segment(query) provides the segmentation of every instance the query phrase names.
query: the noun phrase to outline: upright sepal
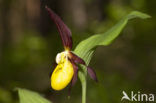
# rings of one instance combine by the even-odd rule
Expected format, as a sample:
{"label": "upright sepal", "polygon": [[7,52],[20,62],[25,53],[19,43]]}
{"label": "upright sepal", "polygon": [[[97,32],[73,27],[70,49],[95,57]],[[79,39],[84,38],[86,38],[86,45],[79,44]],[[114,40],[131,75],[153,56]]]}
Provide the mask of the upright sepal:
{"label": "upright sepal", "polygon": [[65,49],[71,49],[72,47],[72,41],[71,32],[69,28],[68,28],[66,24],[64,24],[64,23],[58,15],[54,13],[51,9],[46,6],[47,7],[45,7],[49,14],[51,18],[54,22],[56,25],[62,40],[62,42],[64,46]]}

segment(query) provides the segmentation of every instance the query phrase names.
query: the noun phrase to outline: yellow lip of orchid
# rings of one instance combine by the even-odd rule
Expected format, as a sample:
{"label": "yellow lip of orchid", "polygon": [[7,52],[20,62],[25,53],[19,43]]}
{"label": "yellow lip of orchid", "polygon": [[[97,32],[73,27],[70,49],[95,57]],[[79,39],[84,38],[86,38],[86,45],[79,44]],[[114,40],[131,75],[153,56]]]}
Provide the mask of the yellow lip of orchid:
{"label": "yellow lip of orchid", "polygon": [[45,7],[49,14],[51,18],[54,22],[56,25],[60,35],[65,51],[57,54],[56,59],[57,66],[56,67],[53,72],[51,76],[51,87],[55,90],[60,90],[64,89],[71,81],[71,86],[73,86],[77,80],[78,68],[77,64],[80,64],[85,65],[90,76],[93,80],[97,81],[96,75],[95,73],[90,67],[86,66],[86,64],[83,59],[82,59],[73,53],[71,52],[72,46],[73,40],[72,42],[71,32],[69,28],[64,23],[58,15],[54,13],[51,9],[46,6],[47,7]]}
{"label": "yellow lip of orchid", "polygon": [[69,61],[67,57],[68,53],[66,50],[65,52],[59,53],[56,57],[56,61],[58,64],[52,74],[51,79],[51,85],[54,90],[61,90],[65,88],[70,82],[74,74],[74,71],[73,66],[70,61]]}

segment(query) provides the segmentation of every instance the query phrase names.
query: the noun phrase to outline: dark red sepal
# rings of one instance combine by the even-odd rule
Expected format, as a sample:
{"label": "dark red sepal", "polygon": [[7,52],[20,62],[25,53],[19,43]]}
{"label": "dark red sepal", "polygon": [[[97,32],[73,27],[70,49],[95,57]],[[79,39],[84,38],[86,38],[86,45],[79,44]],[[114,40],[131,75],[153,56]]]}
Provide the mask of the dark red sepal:
{"label": "dark red sepal", "polygon": [[76,83],[78,75],[78,67],[74,62],[73,60],[70,60],[72,64],[74,69],[74,73],[71,83],[72,86]]}
{"label": "dark red sepal", "polygon": [[92,68],[88,67],[87,66],[87,70],[90,77],[97,82],[98,82],[98,80],[95,72]]}
{"label": "dark red sepal", "polygon": [[70,59],[74,61],[76,63],[86,65],[83,59],[82,59],[75,54],[71,52],[70,53]]}
{"label": "dark red sepal", "polygon": [[72,86],[76,83],[78,74],[78,67],[74,62],[74,61],[69,58],[68,58],[72,64],[73,65],[74,73],[72,80],[70,83],[68,91],[68,98],[70,98]]}
{"label": "dark red sepal", "polygon": [[91,78],[97,82],[98,82],[96,74],[94,70],[86,65],[85,61],[79,57],[75,54],[71,52],[70,53],[70,57],[69,58],[73,61],[75,62],[73,63],[84,64],[82,65],[86,66],[88,73]]}
{"label": "dark red sepal", "polygon": [[45,7],[49,14],[52,20],[53,20],[57,27],[60,35],[65,49],[72,49],[72,41],[71,32],[69,28],[68,28],[66,24],[64,24],[64,23],[59,16],[52,11],[49,7],[45,6]]}

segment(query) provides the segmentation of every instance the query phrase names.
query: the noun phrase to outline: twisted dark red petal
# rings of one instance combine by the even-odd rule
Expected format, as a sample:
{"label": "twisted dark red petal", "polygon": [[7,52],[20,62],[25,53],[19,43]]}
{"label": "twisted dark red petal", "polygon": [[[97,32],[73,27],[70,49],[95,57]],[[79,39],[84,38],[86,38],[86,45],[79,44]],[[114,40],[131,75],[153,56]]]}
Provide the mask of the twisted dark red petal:
{"label": "twisted dark red petal", "polygon": [[61,39],[65,49],[72,49],[72,41],[71,32],[69,28],[68,28],[66,24],[64,24],[64,23],[58,15],[54,13],[51,9],[46,6],[47,7],[45,7],[49,14],[52,20],[53,20],[57,27],[60,35],[61,37]]}
{"label": "twisted dark red petal", "polygon": [[77,80],[78,71],[78,67],[74,62],[73,60],[70,60],[73,66],[74,70],[74,74],[72,80],[71,84],[72,83],[71,85],[73,86],[76,82]]}
{"label": "twisted dark red petal", "polygon": [[70,53],[70,59],[74,61],[76,63],[86,65],[83,59],[82,59],[75,54],[71,52]]}
{"label": "twisted dark red petal", "polygon": [[90,77],[97,82],[98,82],[98,80],[95,72],[92,68],[88,67],[87,66],[87,70]]}
{"label": "twisted dark red petal", "polygon": [[87,66],[84,60],[79,57],[75,54],[71,52],[70,53],[70,58],[73,62],[74,60],[74,63],[82,64],[87,67],[87,70],[90,77],[97,82],[98,82],[98,81],[95,71],[91,68]]}

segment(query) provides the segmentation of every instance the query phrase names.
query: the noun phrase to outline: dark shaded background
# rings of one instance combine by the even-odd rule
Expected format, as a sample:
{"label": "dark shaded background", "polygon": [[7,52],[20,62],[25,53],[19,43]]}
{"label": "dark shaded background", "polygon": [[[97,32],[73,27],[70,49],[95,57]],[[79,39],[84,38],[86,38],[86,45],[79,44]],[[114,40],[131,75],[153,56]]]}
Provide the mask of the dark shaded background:
{"label": "dark shaded background", "polygon": [[68,100],[67,96],[68,92],[68,88],[62,91],[58,92],[53,91],[50,87],[50,81],[49,74],[52,70],[54,60],[57,53],[63,50],[62,44],[56,28],[54,24],[50,19],[44,7],[46,4],[58,14],[71,29],[73,35],[74,47],[82,40],[96,33],[104,32],[115,24],[120,19],[131,11],[138,10],[147,13],[153,18],[145,20],[136,19],[130,21],[120,36],[110,46],[98,48],[90,64],[95,70],[99,79],[98,85],[88,78],[87,99],[87,103],[119,103],[121,99],[123,89],[128,93],[131,91],[145,93],[156,93],[156,28],[156,0],[41,0],[1,0],[0,3],[0,103],[18,103],[17,93],[12,90],[16,87],[21,87],[36,91],[43,94],[55,103],[81,103],[81,86],[79,80],[72,90],[71,99]]}

